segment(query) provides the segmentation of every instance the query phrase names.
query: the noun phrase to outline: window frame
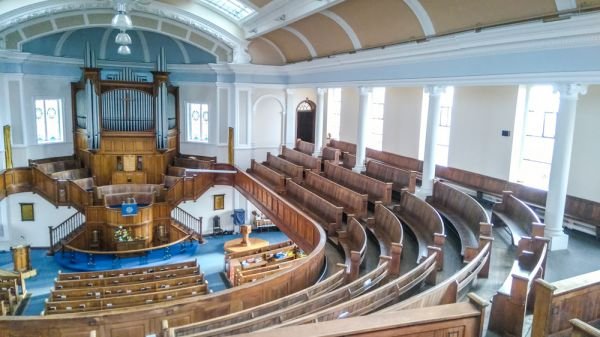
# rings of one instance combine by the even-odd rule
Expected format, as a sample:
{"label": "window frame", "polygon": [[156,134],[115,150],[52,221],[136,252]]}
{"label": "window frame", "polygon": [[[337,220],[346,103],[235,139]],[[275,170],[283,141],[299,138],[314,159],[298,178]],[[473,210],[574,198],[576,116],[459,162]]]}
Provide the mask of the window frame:
{"label": "window frame", "polygon": [[[202,143],[207,144],[210,140],[210,122],[211,118],[210,113],[210,107],[209,103],[200,101],[186,101],[184,106],[186,127],[185,131],[186,135],[186,141],[193,143]],[[206,112],[207,117],[205,122],[201,115],[200,117],[201,137],[202,135],[202,127],[203,123],[206,123],[206,140],[196,140],[191,138],[192,133],[191,130],[192,125],[191,116],[192,105],[200,105],[200,113],[203,114],[203,106],[206,106]]]}
{"label": "window frame", "polygon": [[[41,145],[56,144],[66,143],[65,130],[65,107],[64,98],[60,96],[34,96],[32,104],[36,129],[35,131],[36,143]],[[37,107],[37,101],[44,101],[44,106],[46,105],[45,101],[50,101],[52,100],[58,101],[57,105],[59,110],[57,115],[59,120],[59,129],[60,139],[55,141],[50,140],[39,140],[38,128]],[[48,126],[46,120],[44,120],[45,138],[47,139],[48,135]]]}
{"label": "window frame", "polygon": [[[373,87],[369,93],[369,101],[367,115],[367,125],[368,131],[366,143],[368,147],[379,151],[383,151],[383,138],[385,118],[385,100],[387,91],[385,87]],[[383,92],[382,96],[383,100],[380,102],[375,102],[374,98],[375,96],[375,90],[382,90]],[[372,122],[376,120],[381,123],[381,127],[378,133],[373,133],[373,126]],[[376,106],[380,106],[381,110],[381,117],[373,117],[374,111]],[[373,147],[373,144],[371,140],[375,136],[379,137],[379,140],[376,142],[379,147]]]}
{"label": "window frame", "polygon": [[[339,139],[341,128],[341,115],[342,93],[342,87],[338,88],[329,88],[327,92],[327,129],[326,133],[329,138]],[[336,118],[337,129],[334,135],[331,131],[331,121]],[[333,99],[335,92],[339,92],[339,100]],[[332,107],[335,102],[336,107]],[[332,112],[332,110],[337,110],[336,112]]]}

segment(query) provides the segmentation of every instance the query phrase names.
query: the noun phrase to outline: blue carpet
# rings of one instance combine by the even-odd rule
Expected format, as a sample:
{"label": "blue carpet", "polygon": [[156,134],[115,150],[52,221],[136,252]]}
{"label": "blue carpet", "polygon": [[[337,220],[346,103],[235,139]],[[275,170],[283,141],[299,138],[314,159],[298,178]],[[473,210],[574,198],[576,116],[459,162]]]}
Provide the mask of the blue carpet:
{"label": "blue carpet", "polygon": [[[199,266],[209,283],[209,288],[214,292],[221,291],[227,288],[220,275],[224,268],[224,251],[223,247],[225,242],[237,238],[241,238],[240,234],[211,237],[205,237],[206,243],[201,245],[196,243],[187,247],[185,252],[177,255],[173,254],[170,259],[164,260],[162,253],[148,259],[148,266],[179,262],[197,259]],[[70,258],[67,253],[64,257],[58,257],[61,253],[56,254],[57,258],[46,255],[46,249],[31,249],[32,267],[37,269],[37,276],[30,278],[26,280],[27,290],[32,296],[23,311],[23,315],[39,315],[44,307],[44,301],[48,296],[51,288],[59,270],[66,272],[77,271],[66,267],[70,262]],[[275,231],[261,233],[253,232],[251,236],[267,240],[271,244],[289,240],[283,232]],[[0,269],[13,270],[11,252],[1,251],[0,256]],[[139,258],[135,257],[121,260],[121,268],[115,269],[129,268],[141,266]],[[95,270],[114,269],[112,259],[96,260]],[[87,267],[87,260],[83,257],[76,261],[75,267],[82,268]]]}

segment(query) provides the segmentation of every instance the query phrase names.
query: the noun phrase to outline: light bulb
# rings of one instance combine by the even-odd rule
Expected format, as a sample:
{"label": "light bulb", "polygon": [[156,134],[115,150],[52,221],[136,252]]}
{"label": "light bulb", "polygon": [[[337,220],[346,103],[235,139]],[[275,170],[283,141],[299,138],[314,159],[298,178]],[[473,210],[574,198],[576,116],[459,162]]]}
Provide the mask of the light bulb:
{"label": "light bulb", "polygon": [[118,49],[118,54],[123,55],[130,55],[131,53],[131,52],[130,48],[126,45],[121,45]]}
{"label": "light bulb", "polygon": [[125,12],[119,11],[113,18],[111,22],[111,26],[115,28],[117,28],[121,30],[128,30],[132,28],[132,21],[131,19]]}
{"label": "light bulb", "polygon": [[122,30],[120,33],[118,33],[115,39],[115,43],[122,45],[129,45],[132,43],[132,39],[131,38],[126,32]]}

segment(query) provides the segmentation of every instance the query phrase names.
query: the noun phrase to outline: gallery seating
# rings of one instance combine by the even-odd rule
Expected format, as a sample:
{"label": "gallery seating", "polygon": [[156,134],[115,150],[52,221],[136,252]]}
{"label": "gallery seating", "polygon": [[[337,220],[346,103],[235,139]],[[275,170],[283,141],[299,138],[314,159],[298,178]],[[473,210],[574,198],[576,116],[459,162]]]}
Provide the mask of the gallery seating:
{"label": "gallery seating", "polygon": [[517,245],[522,236],[532,237],[539,236],[544,236],[544,226],[534,211],[526,204],[514,196],[512,192],[508,191],[504,191],[502,195],[502,202],[493,204],[492,213],[492,222],[496,225],[504,225],[510,231],[513,245]]}

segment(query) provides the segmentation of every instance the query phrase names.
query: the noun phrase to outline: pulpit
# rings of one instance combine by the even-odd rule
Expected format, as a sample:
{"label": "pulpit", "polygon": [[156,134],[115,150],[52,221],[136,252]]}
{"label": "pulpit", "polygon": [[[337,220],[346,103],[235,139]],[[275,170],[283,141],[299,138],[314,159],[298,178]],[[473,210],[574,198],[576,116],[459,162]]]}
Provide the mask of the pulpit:
{"label": "pulpit", "polygon": [[14,271],[22,273],[32,270],[30,254],[30,245],[19,245],[11,247],[12,257],[13,257]]}

